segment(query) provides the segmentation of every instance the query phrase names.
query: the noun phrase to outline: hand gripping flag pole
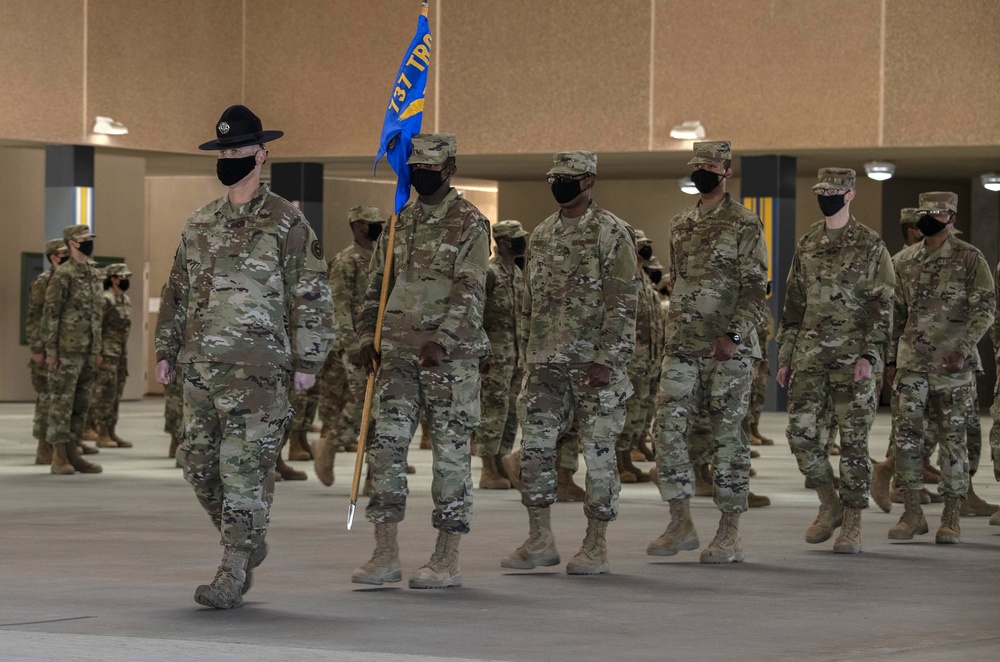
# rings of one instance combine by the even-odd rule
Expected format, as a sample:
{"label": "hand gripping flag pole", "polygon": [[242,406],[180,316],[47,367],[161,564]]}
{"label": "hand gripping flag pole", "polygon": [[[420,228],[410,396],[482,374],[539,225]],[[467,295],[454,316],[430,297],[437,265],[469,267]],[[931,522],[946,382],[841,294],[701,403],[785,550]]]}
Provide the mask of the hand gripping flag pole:
{"label": "hand gripping flag pole", "polygon": [[[380,351],[384,313],[393,273],[393,253],[396,221],[399,213],[408,201],[410,193],[410,171],[406,162],[412,150],[412,136],[420,132],[432,42],[428,19],[428,0],[423,0],[415,36],[405,54],[394,83],[386,113],[375,163],[384,155],[397,175],[397,184],[393,214],[390,218],[374,341],[375,351]],[[347,529],[352,530],[371,417],[371,410],[378,365],[373,365],[373,371],[368,376],[351,491]]]}

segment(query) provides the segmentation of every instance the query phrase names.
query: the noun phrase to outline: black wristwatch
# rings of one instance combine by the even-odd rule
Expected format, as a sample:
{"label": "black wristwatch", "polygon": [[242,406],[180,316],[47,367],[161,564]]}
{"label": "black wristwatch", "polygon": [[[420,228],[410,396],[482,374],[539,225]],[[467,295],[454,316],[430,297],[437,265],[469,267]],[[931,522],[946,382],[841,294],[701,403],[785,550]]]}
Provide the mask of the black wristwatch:
{"label": "black wristwatch", "polygon": [[741,344],[742,337],[739,333],[735,332],[728,332],[724,335],[726,335],[737,345]]}

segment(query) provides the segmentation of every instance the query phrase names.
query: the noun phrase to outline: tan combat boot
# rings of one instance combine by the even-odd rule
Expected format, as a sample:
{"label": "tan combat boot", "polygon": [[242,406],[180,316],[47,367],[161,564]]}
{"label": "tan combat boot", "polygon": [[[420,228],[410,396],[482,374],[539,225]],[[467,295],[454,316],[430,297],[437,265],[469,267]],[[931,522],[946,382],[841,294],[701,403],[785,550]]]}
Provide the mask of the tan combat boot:
{"label": "tan combat boot", "polygon": [[644,471],[634,465],[632,460],[630,451],[616,451],[619,471],[622,478],[622,482],[626,482],[624,476],[630,473],[634,478],[634,482],[642,483],[649,482],[649,478]]}
{"label": "tan combat boot", "polygon": [[647,555],[660,556],[672,556],[683,550],[693,550],[700,546],[696,531],[690,516],[690,499],[684,498],[669,501],[671,519],[664,533],[649,544],[646,551]]}
{"label": "tan combat boot", "polygon": [[873,462],[873,468],[871,484],[871,496],[875,503],[882,511],[887,513],[891,512],[892,506],[892,502],[890,498],[890,485],[894,470],[894,461],[891,457],[882,462]]}
{"label": "tan combat boot", "polygon": [[774,446],[774,440],[764,436],[759,432],[759,423],[754,423],[749,426],[750,430],[751,445]]}
{"label": "tan combat boot", "polygon": [[705,463],[693,466],[695,477],[695,496],[704,497],[710,497],[714,495],[713,474],[710,464]]}
{"label": "tan combat boot", "polygon": [[89,446],[81,440],[77,444],[81,453],[85,455],[90,455],[99,454],[99,449],[95,446]]}
{"label": "tan combat boot", "polygon": [[50,473],[58,475],[71,475],[75,473],[75,469],[69,460],[67,451],[67,447],[71,445],[76,445],[72,443],[67,444],[63,443],[57,444],[49,444],[53,447]]}
{"label": "tan combat boot", "polygon": [[701,563],[710,564],[719,564],[738,563],[744,561],[744,554],[739,533],[739,525],[740,513],[721,513],[720,522],[715,538],[702,552],[699,559]]}
{"label": "tan combat boot", "polygon": [[769,497],[762,495],[757,495],[752,492],[748,492],[748,508],[758,508],[770,506],[771,504]]}
{"label": "tan combat boot", "polygon": [[941,524],[936,533],[935,540],[936,544],[958,544],[960,541],[960,505],[961,499],[957,497],[946,497],[944,503],[944,507],[941,518]]}
{"label": "tan combat boot", "polygon": [[118,446],[117,442],[111,438],[107,427],[98,423],[95,427],[97,434],[96,444],[98,448],[117,448]]}
{"label": "tan combat boot", "polygon": [[99,436],[99,432],[92,426],[87,426],[83,431],[81,437],[82,440],[92,441],[96,441]]}
{"label": "tan combat boot", "polygon": [[421,436],[419,448],[422,450],[430,450],[432,447],[432,443],[428,425],[424,424],[421,424]]}
{"label": "tan combat boot", "polygon": [[557,501],[562,502],[583,502],[586,498],[586,491],[574,483],[572,470],[565,468],[557,467]]}
{"label": "tan combat boot", "polygon": [[293,430],[290,434],[288,446],[289,446],[288,457],[289,461],[311,461],[313,457],[308,445],[306,430]]}
{"label": "tan combat boot", "polygon": [[929,458],[925,457],[922,472],[922,479],[924,484],[936,484],[940,482],[940,473],[938,469],[931,464]]}
{"label": "tan combat boot", "polygon": [[914,536],[928,533],[929,528],[920,505],[920,490],[902,489],[901,493],[903,497],[904,512],[897,524],[890,528],[887,538],[895,540],[911,540]]}
{"label": "tan combat boot", "polygon": [[523,484],[520,478],[521,464],[520,458],[521,454],[519,450],[503,456],[500,460],[500,464],[503,468],[505,474],[514,489],[519,491],[523,491]]}
{"label": "tan combat boot", "polygon": [[510,481],[503,477],[500,473],[495,455],[481,457],[482,463],[482,468],[479,483],[479,489],[510,489],[511,485]]}
{"label": "tan combat boot", "polygon": [[289,465],[278,455],[276,462],[275,469],[281,480],[290,481],[303,481],[308,479],[308,476],[305,472],[296,470]]}
{"label": "tan combat boot", "polygon": [[609,522],[588,518],[588,527],[580,551],[567,563],[566,573],[570,575],[592,575],[605,574],[609,572],[609,565],[607,557],[606,530]]}
{"label": "tan combat boot", "polygon": [[375,535],[376,545],[371,559],[354,570],[351,579],[353,583],[373,585],[381,585],[385,582],[401,582],[401,568],[399,558],[399,550],[397,540],[397,522],[375,524]]}
{"label": "tan combat boot", "polygon": [[116,432],[116,426],[112,425],[109,430],[109,435],[112,440],[116,442],[119,448],[132,448],[134,444],[119,437]]}
{"label": "tan combat boot", "polygon": [[38,444],[36,450],[35,465],[48,465],[52,464],[53,452],[52,444],[49,444],[44,438],[38,439]]}
{"label": "tan combat boot", "polygon": [[560,558],[556,548],[550,522],[551,510],[547,507],[528,507],[529,525],[529,535],[526,541],[511,554],[502,559],[500,563],[501,567],[515,569],[530,569],[540,566],[553,566],[560,563]]}
{"label": "tan combat boot", "polygon": [[229,609],[238,608],[243,605],[243,589],[247,579],[247,569],[252,550],[227,546],[224,549],[223,559],[211,584],[199,586],[196,590],[195,601],[201,605],[221,609]]}
{"label": "tan combat boot", "polygon": [[176,459],[177,451],[181,443],[179,438],[175,436],[171,436],[171,440],[168,452],[168,458],[172,459]]}
{"label": "tan combat boot", "polygon": [[835,528],[841,525],[844,514],[844,509],[837,492],[832,483],[827,483],[815,488],[821,503],[817,517],[807,531],[805,537],[806,543],[815,544],[823,542],[830,538]]}
{"label": "tan combat boot", "polygon": [[249,560],[246,569],[246,578],[241,590],[244,595],[251,589],[254,580],[253,575],[253,570],[260,565],[268,555],[269,549],[267,542],[263,542],[250,552]]}
{"label": "tan combat boot", "polygon": [[960,515],[964,517],[969,516],[991,516],[1000,511],[1000,506],[990,504],[978,496],[974,491],[973,486],[970,481],[970,483],[966,498],[961,504],[960,511]]}
{"label": "tan combat boot", "polygon": [[83,460],[79,447],[74,444],[70,443],[64,444],[66,457],[75,470],[81,473],[94,474],[102,473],[103,469],[100,465]]}
{"label": "tan combat boot", "polygon": [[409,587],[413,589],[423,589],[457,587],[461,586],[462,580],[461,572],[458,562],[458,550],[461,534],[444,532],[443,530],[438,533],[435,550],[432,554],[428,563],[416,571],[409,579]]}
{"label": "tan combat boot", "polygon": [[844,509],[843,523],[840,534],[835,541],[833,548],[834,553],[843,554],[857,554],[862,552],[861,535],[861,510],[857,508],[851,508],[849,507]]}
{"label": "tan combat boot", "polygon": [[335,482],[334,472],[335,456],[336,451],[329,437],[325,436],[320,438],[317,442],[313,459],[315,473],[323,485],[330,486]]}
{"label": "tan combat boot", "polygon": [[615,450],[616,460],[616,465],[619,475],[619,479],[622,484],[631,484],[637,482],[637,476],[627,469],[627,465],[624,459],[626,452]]}
{"label": "tan combat boot", "polygon": [[989,521],[989,525],[994,526],[1000,526],[1000,510],[992,515]]}

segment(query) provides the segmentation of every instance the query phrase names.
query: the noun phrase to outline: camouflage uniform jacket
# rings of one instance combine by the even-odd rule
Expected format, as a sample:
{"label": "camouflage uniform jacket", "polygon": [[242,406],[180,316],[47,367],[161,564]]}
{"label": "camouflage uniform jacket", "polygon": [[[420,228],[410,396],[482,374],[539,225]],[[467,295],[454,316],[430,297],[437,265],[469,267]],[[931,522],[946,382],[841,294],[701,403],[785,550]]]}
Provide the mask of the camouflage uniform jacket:
{"label": "camouflage uniform jacket", "polygon": [[122,294],[120,301],[114,291],[111,289],[104,291],[102,299],[103,320],[102,327],[102,355],[112,357],[127,357],[127,343],[131,325],[130,314],[130,301],[127,295]]}
{"label": "camouflage uniform jacket", "polygon": [[890,338],[895,278],[891,259],[883,241],[879,235],[852,217],[832,242],[825,229],[825,221],[819,221],[799,240],[787,279],[787,290],[778,336],[778,366],[814,372],[853,368],[859,357],[867,355],[875,359],[874,372],[882,372],[881,358]]}
{"label": "camouflage uniform jacket", "polygon": [[957,351],[966,357],[965,372],[973,370],[974,354],[978,342],[987,331],[994,320],[996,296],[992,275],[984,257],[978,249],[950,234],[939,250],[928,250],[926,239],[901,251],[893,261],[897,275],[893,331],[888,360],[897,364],[900,371],[940,373],[942,364],[950,352]]}
{"label": "camouflage uniform jacket", "polygon": [[712,211],[702,214],[701,203],[671,220],[670,270],[673,287],[668,312],[666,352],[676,355],[709,357],[712,343],[720,336],[731,331],[743,336],[736,355],[761,358],[756,328],[764,316],[768,254],[761,221],[755,214],[727,195]]}
{"label": "camouflage uniform jacket", "polygon": [[527,363],[599,364],[613,368],[626,368],[634,351],[636,334],[637,267],[634,231],[628,224],[592,202],[585,214],[574,225],[566,226],[559,211],[543,221],[531,235],[526,255],[526,285],[522,313],[523,353]]}
{"label": "camouflage uniform jacket", "polygon": [[251,201],[234,210],[226,195],[195,212],[187,221],[163,295],[156,330],[156,358],[174,363],[217,362],[228,364],[266,366],[314,374],[320,370],[332,344],[332,302],[322,248],[301,211],[262,184]]}
{"label": "camouflage uniform jacket", "polygon": [[486,297],[483,318],[483,326],[488,336],[493,354],[493,363],[502,363],[509,366],[512,370],[523,367],[524,357],[520,352],[521,336],[521,309],[523,302],[525,282],[521,269],[499,256],[494,256],[489,263],[486,282]]}
{"label": "camouflage uniform jacket", "polygon": [[333,298],[333,307],[336,324],[336,338],[334,350],[338,354],[344,352],[352,354],[358,352],[355,321],[359,314],[369,283],[369,268],[373,251],[363,249],[355,242],[337,254],[330,263],[329,277]]}
{"label": "camouflage uniform jacket", "polygon": [[37,276],[32,282],[29,292],[29,303],[25,329],[31,353],[40,354],[44,352],[44,338],[45,332],[42,324],[43,316],[42,316],[45,300],[47,286],[55,268],[51,268]]}
{"label": "camouflage uniform jacket", "polygon": [[641,355],[652,365],[658,356],[662,356],[658,343],[662,346],[662,309],[656,292],[651,281],[642,269],[638,269],[637,290],[635,356]]}
{"label": "camouflage uniform jacket", "polygon": [[47,284],[41,324],[43,331],[43,345],[45,353],[50,356],[58,356],[63,353],[98,354],[101,346],[102,310],[101,300],[102,291],[96,270],[88,263],[79,263],[71,259],[55,268]]}
{"label": "camouflage uniform jacket", "polygon": [[[477,208],[452,189],[440,204],[426,213],[418,201],[409,203],[400,213],[395,226],[391,286],[384,314],[381,342],[381,352],[416,357],[426,343],[436,342],[446,350],[448,360],[489,357],[489,343],[482,325],[490,237],[489,222]],[[373,343],[389,232],[383,232],[375,249],[371,264],[369,285],[356,326],[360,346]]]}

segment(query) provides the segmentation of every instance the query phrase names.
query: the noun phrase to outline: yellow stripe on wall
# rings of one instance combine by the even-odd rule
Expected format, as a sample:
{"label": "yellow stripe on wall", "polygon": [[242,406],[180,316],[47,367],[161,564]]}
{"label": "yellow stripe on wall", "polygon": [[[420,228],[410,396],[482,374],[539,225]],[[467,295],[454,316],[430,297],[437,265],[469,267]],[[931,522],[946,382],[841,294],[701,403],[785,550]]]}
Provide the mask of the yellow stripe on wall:
{"label": "yellow stripe on wall", "polygon": [[773,203],[774,199],[771,197],[745,197],[743,201],[744,206],[759,216],[763,224],[765,239],[767,246],[768,259],[767,264],[767,272],[768,280],[773,282],[773,260],[772,253],[774,228]]}

